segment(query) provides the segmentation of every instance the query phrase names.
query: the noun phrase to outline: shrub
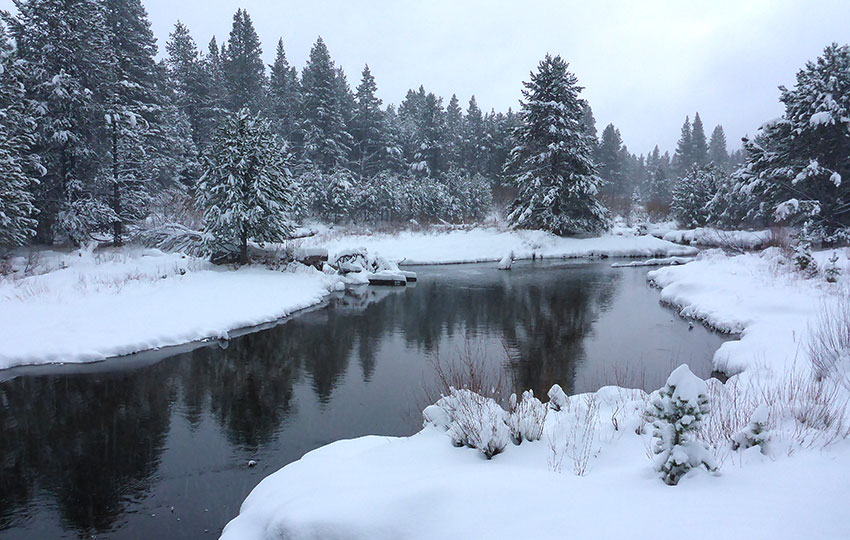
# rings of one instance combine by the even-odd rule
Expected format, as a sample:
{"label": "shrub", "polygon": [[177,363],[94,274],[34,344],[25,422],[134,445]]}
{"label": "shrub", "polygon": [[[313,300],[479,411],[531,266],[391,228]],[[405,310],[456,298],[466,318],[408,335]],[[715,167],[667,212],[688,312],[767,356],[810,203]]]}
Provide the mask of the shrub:
{"label": "shrub", "polygon": [[450,393],[439,400],[435,405],[445,412],[445,416],[429,407],[423,413],[426,419],[435,426],[444,428],[455,446],[465,446],[478,449],[488,459],[502,452],[507,445],[510,435],[506,420],[506,412],[493,399],[484,397],[469,390],[451,388]]}
{"label": "shrub", "polygon": [[524,440],[531,442],[541,440],[548,408],[538,399],[534,397],[531,389],[522,393],[521,399],[517,400],[516,394],[512,394],[510,398],[510,411],[506,419],[511,435],[512,441],[518,445]]}
{"label": "shrub", "polygon": [[676,485],[682,477],[693,468],[703,466],[710,471],[716,470],[716,465],[707,445],[698,438],[696,433],[704,416],[710,411],[706,383],[691,373],[687,365],[683,364],[674,370],[668,378],[665,386],[652,394],[647,414],[653,425],[653,452],[656,456],[655,467],[661,475],[662,480],[669,485]]}
{"label": "shrub", "polygon": [[733,450],[745,449],[758,446],[763,454],[767,454],[767,449],[771,436],[767,426],[768,418],[768,410],[766,406],[762,404],[753,412],[750,422],[745,428],[734,435],[732,441],[732,446]]}

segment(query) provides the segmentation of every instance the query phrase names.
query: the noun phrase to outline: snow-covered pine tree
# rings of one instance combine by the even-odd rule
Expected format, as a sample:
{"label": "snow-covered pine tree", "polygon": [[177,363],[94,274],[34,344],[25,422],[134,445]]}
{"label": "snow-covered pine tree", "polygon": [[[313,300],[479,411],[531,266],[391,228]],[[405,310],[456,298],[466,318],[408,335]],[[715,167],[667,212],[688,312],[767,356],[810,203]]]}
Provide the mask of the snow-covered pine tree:
{"label": "snow-covered pine tree", "polygon": [[804,233],[811,240],[832,243],[848,239],[850,222],[850,174],[850,46],[832,43],[816,61],[809,62],[796,74],[796,83],[792,89],[780,87],[780,100],[785,106],[785,114],[780,118],[764,124],[754,138],[745,140],[746,165],[735,174],[745,190],[754,194],[763,202],[763,216],[802,225]]}
{"label": "snow-covered pine tree", "polygon": [[598,169],[598,174],[603,182],[600,188],[600,197],[609,208],[615,208],[619,210],[627,209],[630,198],[630,194],[627,188],[626,170],[628,157],[625,153],[621,136],[619,130],[615,128],[613,124],[608,124],[603,131],[595,153],[595,159]]}
{"label": "snow-covered pine tree", "polygon": [[356,105],[355,112],[351,127],[351,133],[354,139],[352,166],[362,179],[372,177],[384,168],[387,157],[387,145],[385,133],[384,113],[381,109],[381,100],[376,96],[377,88],[374,77],[367,64],[362,71],[361,81],[356,90]]}
{"label": "snow-covered pine tree", "polygon": [[446,141],[445,156],[448,168],[466,169],[465,165],[462,161],[463,113],[456,94],[453,94],[446,108]]}
{"label": "snow-covered pine tree", "polygon": [[675,181],[673,187],[671,209],[673,217],[677,220],[680,226],[686,228],[702,227],[708,224],[711,209],[709,205],[716,193],[718,184],[723,176],[723,172],[713,166],[700,167],[692,166],[685,175]]}
{"label": "snow-covered pine tree", "polygon": [[243,264],[248,263],[247,244],[252,239],[258,243],[284,241],[291,232],[290,218],[293,202],[292,177],[287,165],[288,157],[272,132],[268,123],[245,108],[228,117],[216,136],[205,160],[205,170],[198,187],[199,204],[204,210],[205,234],[208,247],[213,254],[239,254],[239,261]]}
{"label": "snow-covered pine tree", "polygon": [[300,146],[300,141],[296,141],[296,134],[298,130],[298,118],[300,98],[299,82],[296,69],[290,65],[286,57],[282,38],[278,41],[274,63],[270,67],[270,72],[267,102],[267,115],[272,121],[272,125],[276,133],[293,148]]}
{"label": "snow-covered pine tree", "polygon": [[79,242],[86,238],[98,224],[109,221],[110,210],[93,197],[94,181],[101,167],[101,156],[106,153],[98,131],[103,125],[103,111],[101,107],[106,82],[109,56],[105,2],[92,2],[84,0],[18,0],[16,4],[17,14],[4,13],[3,17],[16,44],[18,57],[23,62],[27,95],[36,104],[37,126],[34,150],[40,157],[45,170],[34,193],[39,216],[36,241],[49,244],[67,238]]}
{"label": "snow-covered pine tree", "polygon": [[717,466],[707,444],[698,438],[697,432],[705,415],[709,414],[709,402],[706,383],[691,372],[684,363],[674,370],[668,378],[665,386],[651,395],[646,415],[652,420],[653,430],[653,452],[656,456],[655,461],[655,468],[661,475],[662,480],[669,485],[676,485],[685,474],[692,469],[703,466],[710,471],[715,471]]}
{"label": "snow-covered pine tree", "polygon": [[414,147],[413,159],[410,167],[412,175],[419,176],[427,176],[438,178],[447,170],[448,163],[445,149],[447,137],[446,116],[442,104],[442,98],[437,97],[434,93],[429,92],[424,97],[415,122]]}
{"label": "snow-covered pine tree", "polygon": [[837,252],[833,252],[829,259],[828,259],[824,269],[824,274],[825,280],[829,283],[837,283],[842,273],[841,267],[838,265],[839,257]]}
{"label": "snow-covered pine tree", "polygon": [[584,131],[592,138],[594,147],[598,144],[597,137],[597,131],[596,122],[590,103],[583,99],[583,109],[582,124],[584,127]]}
{"label": "snow-covered pine tree", "polygon": [[198,145],[199,150],[205,151],[227,114],[226,108],[228,99],[225,83],[224,68],[222,56],[223,44],[220,49],[214,35],[209,42],[207,52],[201,60],[202,82],[204,99],[200,107],[200,131]]}
{"label": "snow-covered pine tree", "polygon": [[266,83],[265,68],[261,58],[262,51],[258,35],[255,30],[250,16],[246,10],[238,9],[234,15],[232,27],[222,61],[225,88],[227,93],[227,106],[229,110],[235,112],[246,107],[255,112],[260,108],[265,92]]}
{"label": "snow-covered pine tree", "polygon": [[98,177],[100,185],[97,194],[112,212],[110,226],[114,245],[123,245],[126,226],[145,216],[152,188],[151,183],[160,173],[152,167],[163,151],[172,146],[169,135],[174,134],[165,123],[167,106],[158,86],[159,75],[154,58],[157,50],[156,43],[145,9],[139,0],[106,0],[107,12],[106,18],[109,40],[109,58],[108,79],[104,87],[104,111],[109,160],[106,168]]}
{"label": "snow-covered pine tree", "polygon": [[484,120],[481,109],[478,107],[474,94],[470,99],[463,125],[462,142],[462,156],[461,158],[465,168],[472,173],[482,174],[486,169],[487,162],[484,144],[485,134],[485,127]]}
{"label": "snow-covered pine tree", "polygon": [[568,71],[568,64],[560,57],[547,55],[525,85],[520,115],[521,123],[515,132],[516,143],[506,167],[518,189],[518,195],[511,207],[508,219],[512,226],[519,228],[539,228],[560,234],[600,230],[606,223],[605,210],[596,198],[600,183],[591,155],[590,138],[582,124],[583,110],[582,103],[578,96],[581,89],[575,75]]}
{"label": "snow-covered pine tree", "polygon": [[682,126],[680,137],[677,143],[677,147],[672,160],[674,170],[679,176],[683,176],[694,164],[694,157],[693,138],[691,124],[688,116],[686,119]]}
{"label": "snow-covered pine tree", "polygon": [[24,64],[18,58],[7,36],[5,26],[0,23],[0,161],[3,165],[0,175],[0,246],[6,247],[24,245],[34,237],[37,224],[33,192],[43,171],[38,155],[32,151],[35,143],[36,120],[34,115],[33,104],[26,96],[23,83],[25,79]]}
{"label": "snow-covered pine tree", "polygon": [[346,125],[341,103],[338,75],[324,41],[319,37],[311,50],[309,59],[302,73],[302,124],[304,147],[304,157],[314,167],[323,172],[330,172],[338,168],[348,166],[348,157],[353,140]]}
{"label": "snow-covered pine tree", "polygon": [[662,219],[669,215],[672,200],[670,171],[669,154],[661,155],[657,144],[647,158],[646,168],[647,172],[646,180],[641,188],[641,195],[647,211],[652,218]]}
{"label": "snow-covered pine tree", "polygon": [[165,62],[167,70],[168,84],[174,105],[187,117],[191,125],[192,133],[192,138],[196,146],[205,145],[209,138],[210,133],[205,132],[202,117],[202,110],[208,99],[208,86],[199,51],[186,26],[178,21],[170,35],[165,47],[167,55]]}
{"label": "snow-covered pine tree", "polygon": [[729,170],[729,155],[727,149],[727,143],[725,133],[721,125],[717,125],[714,129],[711,136],[708,147],[708,161],[721,169],[728,172]]}
{"label": "snow-covered pine tree", "polygon": [[698,112],[697,112],[692,126],[691,137],[693,163],[699,166],[703,166],[707,164],[709,160],[708,151],[708,145],[706,141],[706,137],[702,121]]}

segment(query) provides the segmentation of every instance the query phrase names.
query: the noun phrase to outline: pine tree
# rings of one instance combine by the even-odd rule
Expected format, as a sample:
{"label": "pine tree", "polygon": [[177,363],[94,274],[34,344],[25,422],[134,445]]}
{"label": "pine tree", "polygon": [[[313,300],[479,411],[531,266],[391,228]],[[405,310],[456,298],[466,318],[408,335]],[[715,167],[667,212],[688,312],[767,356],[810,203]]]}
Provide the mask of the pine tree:
{"label": "pine tree", "polygon": [[298,129],[298,119],[300,96],[299,84],[296,69],[290,66],[285,54],[283,40],[279,39],[274,62],[270,67],[270,72],[267,109],[268,116],[272,119],[272,124],[276,133],[292,146],[296,146],[299,142],[294,139]]}
{"label": "pine tree", "polygon": [[814,241],[833,243],[850,238],[847,228],[850,224],[850,155],[850,46],[832,43],[816,61],[807,63],[797,74],[795,86],[791,89],[780,87],[780,99],[786,108],[783,117],[763,125],[756,137],[744,141],[747,158],[746,164],[736,175],[743,190],[756,195],[763,203],[765,217],[802,225],[804,235]]}
{"label": "pine tree", "polygon": [[325,43],[320,36],[311,50],[310,57],[302,74],[303,115],[302,123],[305,159],[320,171],[329,172],[337,168],[348,166],[348,157],[353,141],[345,123],[337,74]]}
{"label": "pine tree", "polygon": [[414,175],[423,176],[438,177],[448,169],[448,162],[445,150],[447,133],[445,113],[442,104],[442,98],[438,98],[434,93],[429,92],[422,103],[419,116],[416,123],[415,142],[415,149],[411,166],[411,171]]}
{"label": "pine tree", "polygon": [[681,134],[677,143],[677,147],[673,157],[673,166],[676,173],[680,175],[684,174],[690,169],[694,162],[693,153],[693,142],[691,125],[688,116],[681,129]]}
{"label": "pine tree", "polygon": [[672,203],[672,209],[673,216],[678,222],[680,227],[689,228],[700,227],[708,225],[712,210],[711,203],[718,189],[718,185],[725,175],[717,168],[713,166],[701,167],[693,166],[687,173],[676,181],[673,186]]}
{"label": "pine tree", "polygon": [[704,130],[704,127],[698,112],[696,112],[691,134],[692,154],[693,165],[702,166],[707,164],[709,159],[708,154],[708,147]]}
{"label": "pine tree", "polygon": [[717,125],[713,131],[709,142],[708,157],[709,162],[724,170],[729,171],[729,156],[727,150],[727,143],[725,133],[721,125]]}
{"label": "pine tree", "polygon": [[453,94],[446,109],[446,159],[448,168],[457,168],[463,166],[461,155],[462,155],[463,121],[463,112],[460,106],[457,96]]}
{"label": "pine tree", "polygon": [[485,126],[483,116],[474,95],[470,98],[463,126],[462,143],[462,161],[467,170],[474,174],[481,174],[485,172],[487,163],[484,144],[485,136]]}
{"label": "pine tree", "polygon": [[264,66],[261,57],[262,51],[259,39],[249,14],[244,9],[239,9],[234,16],[232,28],[222,61],[225,88],[228,96],[227,107],[234,112],[246,107],[254,111],[259,110],[265,92],[266,80]]}
{"label": "pine tree", "polygon": [[185,115],[191,124],[192,136],[195,145],[200,145],[208,139],[208,134],[204,132],[204,127],[202,119],[202,109],[208,99],[208,89],[205,78],[206,74],[202,65],[199,51],[195,42],[192,38],[187,27],[178,21],[170,35],[165,47],[167,55],[165,62],[169,85],[169,89],[173,96],[172,100],[181,113]]}
{"label": "pine tree", "polygon": [[100,174],[102,196],[112,213],[110,226],[114,245],[123,245],[126,226],[144,216],[150,195],[150,183],[156,176],[148,156],[156,155],[168,145],[157,145],[171,133],[164,123],[166,105],[157,85],[158,74],[154,58],[156,51],[156,42],[144,8],[139,0],[106,0],[111,59],[108,82],[105,88],[104,108],[109,149],[108,170]]}
{"label": "pine tree", "polygon": [[227,113],[227,106],[228,98],[225,83],[224,66],[222,51],[224,47],[220,48],[214,35],[208,45],[207,54],[201,59],[201,79],[203,100],[200,106],[200,123],[198,141],[199,150],[205,150],[220,126]]}
{"label": "pine tree", "polygon": [[590,104],[585,100],[583,100],[583,109],[582,124],[586,133],[591,136],[594,142],[594,146],[599,143],[595,140],[597,139],[597,134],[596,121]]}
{"label": "pine tree", "polygon": [[668,378],[664,387],[651,395],[647,413],[653,424],[653,451],[656,455],[655,467],[664,482],[669,485],[677,485],[681,478],[693,468],[704,467],[711,472],[718,468],[706,444],[698,438],[696,433],[704,418],[709,412],[709,402],[706,383],[692,374],[687,365],[683,364],[674,370]]}
{"label": "pine tree", "polygon": [[260,243],[284,241],[291,232],[290,216],[293,211],[293,191],[290,172],[287,165],[288,157],[275,137],[268,123],[245,108],[228,117],[216,136],[205,161],[204,172],[197,191],[204,213],[206,241],[213,255],[238,253],[241,265],[248,262],[247,244],[250,239]]}
{"label": "pine tree", "polygon": [[647,178],[641,192],[647,211],[653,218],[662,219],[669,215],[672,200],[670,170],[670,162],[668,154],[661,155],[657,144],[647,159]]}
{"label": "pine tree", "polygon": [[579,93],[581,89],[575,75],[568,71],[566,62],[558,56],[553,57],[547,54],[525,86],[520,116],[522,122],[515,134],[517,146],[512,152],[507,167],[519,191],[518,196],[512,205],[508,220],[516,228],[540,228],[560,235],[601,229],[605,223],[605,211],[596,198],[600,182],[591,155],[591,139],[582,123],[583,111]]}
{"label": "pine tree", "polygon": [[625,152],[620,133],[613,124],[609,124],[604,129],[594,157],[598,167],[598,173],[603,182],[600,191],[600,196],[611,208],[613,204],[618,208],[622,208],[624,200],[627,207],[630,200],[630,194],[626,184],[626,169],[628,157]]}
{"label": "pine tree", "polygon": [[35,142],[36,121],[33,104],[26,96],[23,84],[25,74],[12,46],[8,40],[5,27],[0,23],[0,162],[3,166],[0,176],[0,246],[19,246],[29,242],[35,234],[37,223],[32,191],[38,184],[38,179],[44,171],[37,154],[32,152]]}
{"label": "pine tree", "polygon": [[99,225],[110,220],[110,210],[94,197],[93,180],[100,170],[101,158],[106,152],[99,135],[104,116],[100,104],[104,96],[109,62],[109,44],[106,32],[106,3],[81,0],[17,0],[17,15],[3,14],[16,45],[18,57],[23,63],[28,98],[33,100],[38,111],[34,150],[41,158],[45,171],[34,193],[39,216],[36,241],[51,244],[55,240],[68,238],[76,242],[82,241]]}
{"label": "pine tree", "polygon": [[381,100],[376,96],[377,88],[374,77],[366,64],[363,70],[361,81],[356,90],[356,106],[351,131],[354,140],[353,153],[353,165],[361,178],[373,176],[382,169],[386,160],[387,148],[386,137],[384,133],[385,126],[383,112],[381,108]]}

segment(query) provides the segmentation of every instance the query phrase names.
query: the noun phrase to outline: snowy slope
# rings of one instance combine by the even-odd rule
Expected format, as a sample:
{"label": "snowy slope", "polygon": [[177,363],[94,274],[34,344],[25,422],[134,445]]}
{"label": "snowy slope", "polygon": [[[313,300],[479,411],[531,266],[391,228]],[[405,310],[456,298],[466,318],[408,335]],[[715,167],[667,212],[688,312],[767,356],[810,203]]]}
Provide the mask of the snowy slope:
{"label": "snowy slope", "polygon": [[272,321],[319,302],[336,283],[330,278],[312,269],[302,268],[297,271],[278,271],[249,267],[237,271],[216,267],[207,262],[178,254],[166,254],[159,251],[128,248],[119,252],[91,252],[82,250],[69,254],[43,251],[38,258],[36,271],[44,273],[27,277],[8,277],[0,280],[0,368],[26,364],[93,361],[153,348],[180,344],[209,337],[225,336],[230,330]]}
{"label": "snowy slope", "polygon": [[331,254],[355,247],[364,247],[385,257],[408,265],[421,264],[439,264],[499,261],[507,254],[514,252],[514,259],[531,259],[533,254],[547,258],[570,258],[600,256],[617,257],[663,257],[693,255],[698,251],[690,246],[682,246],[650,236],[629,236],[611,235],[589,238],[576,238],[560,237],[541,231],[507,231],[495,228],[480,227],[467,230],[457,230],[433,232],[420,232],[406,231],[395,234],[362,235],[331,231],[303,240],[302,246],[322,246],[327,248]]}

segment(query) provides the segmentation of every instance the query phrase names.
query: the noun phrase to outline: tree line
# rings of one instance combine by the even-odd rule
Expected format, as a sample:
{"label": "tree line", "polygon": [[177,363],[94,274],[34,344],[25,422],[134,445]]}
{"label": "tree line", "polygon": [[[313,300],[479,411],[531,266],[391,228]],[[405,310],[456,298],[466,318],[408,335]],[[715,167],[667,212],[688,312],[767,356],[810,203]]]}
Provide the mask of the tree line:
{"label": "tree line", "polygon": [[377,83],[367,64],[354,90],[320,37],[301,72],[289,64],[281,39],[271,66],[263,65],[261,43],[247,11],[237,10],[228,39],[219,45],[214,37],[202,53],[187,27],[178,21],[165,46],[165,57],[157,62],[157,45],[141,0],[15,0],[17,14],[3,13],[0,42],[0,158],[5,164],[0,200],[0,245],[65,242],[78,244],[95,235],[121,245],[133,231],[149,223],[151,211],[177,202],[199,210],[190,225],[204,229],[204,243],[219,249],[243,251],[248,239],[276,241],[287,236],[295,223],[309,216],[328,221],[478,221],[490,210],[494,195],[508,202],[507,219],[514,227],[538,227],[561,234],[602,230],[612,213],[648,212],[652,218],[674,217],[684,226],[716,225],[733,227],[792,222],[829,241],[839,239],[849,220],[841,179],[847,176],[848,47],[834,44],[801,71],[795,88],[779,90],[787,113],[744,141],[744,150],[728,153],[722,125],[715,127],[708,141],[700,114],[685,120],[674,155],[655,149],[646,156],[630,153],[614,124],[607,125],[598,139],[591,106],[579,96],[582,89],[563,58],[547,55],[526,83],[519,111],[483,113],[473,95],[464,109],[454,94],[448,102],[421,86],[410,90],[399,105],[384,105],[377,96]]}

